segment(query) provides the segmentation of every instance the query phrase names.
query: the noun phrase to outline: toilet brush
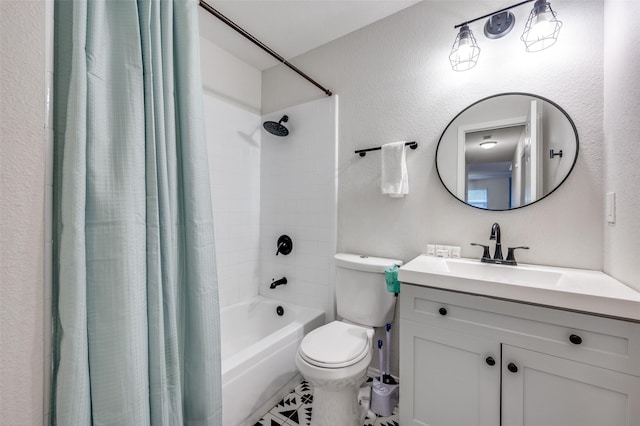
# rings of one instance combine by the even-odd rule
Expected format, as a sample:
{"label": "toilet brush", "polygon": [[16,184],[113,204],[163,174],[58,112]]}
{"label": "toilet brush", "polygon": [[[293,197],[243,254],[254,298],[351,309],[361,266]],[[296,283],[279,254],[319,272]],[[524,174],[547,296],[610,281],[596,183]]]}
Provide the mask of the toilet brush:
{"label": "toilet brush", "polygon": [[391,336],[391,330],[392,324],[387,322],[386,327],[386,368],[385,373],[383,376],[382,382],[386,384],[390,384],[394,385],[398,382],[391,376],[390,372],[390,358]]}
{"label": "toilet brush", "polygon": [[384,381],[385,375],[383,371],[383,341],[378,339],[379,357],[379,362],[380,374],[379,379],[374,379],[373,382],[371,396],[371,410],[378,415],[387,417],[391,415],[399,400],[398,384],[385,384]]}
{"label": "toilet brush", "polygon": [[380,338],[378,341],[379,355],[379,371],[380,375],[379,382],[381,385],[384,381],[383,360],[383,352],[382,348],[383,346],[383,342]]}

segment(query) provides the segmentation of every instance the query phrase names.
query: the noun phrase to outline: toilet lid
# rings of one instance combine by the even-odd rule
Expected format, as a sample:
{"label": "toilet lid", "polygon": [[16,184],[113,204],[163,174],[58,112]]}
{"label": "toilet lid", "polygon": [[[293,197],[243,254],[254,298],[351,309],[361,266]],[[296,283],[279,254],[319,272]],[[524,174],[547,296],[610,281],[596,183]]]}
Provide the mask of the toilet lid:
{"label": "toilet lid", "polygon": [[366,357],[370,349],[370,344],[366,329],[362,327],[338,321],[337,320],[312,331],[303,338],[299,348],[299,352],[302,358],[309,363],[320,367],[329,368],[342,368],[356,363]]}

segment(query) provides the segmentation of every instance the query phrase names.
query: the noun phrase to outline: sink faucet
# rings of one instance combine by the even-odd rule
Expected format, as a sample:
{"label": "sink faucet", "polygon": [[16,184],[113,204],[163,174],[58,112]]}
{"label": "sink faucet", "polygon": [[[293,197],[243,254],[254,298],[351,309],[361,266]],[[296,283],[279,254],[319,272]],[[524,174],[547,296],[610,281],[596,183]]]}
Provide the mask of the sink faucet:
{"label": "sink faucet", "polygon": [[274,289],[278,286],[287,284],[287,278],[285,277],[282,278],[277,280],[272,281],[272,282],[270,285],[270,289]]}
{"label": "sink faucet", "polygon": [[495,249],[493,260],[503,260],[502,250],[501,249],[501,236],[500,225],[494,222],[491,228],[490,240],[496,240]]}
{"label": "sink faucet", "polygon": [[493,259],[491,258],[488,245],[479,244],[475,243],[471,243],[472,246],[478,246],[483,247],[483,253],[481,261],[485,263],[489,263],[509,265],[516,266],[517,264],[514,254],[514,251],[518,249],[528,249],[530,248],[525,246],[515,247],[508,247],[508,255],[506,261],[503,257],[501,246],[501,234],[500,225],[497,223],[493,223],[491,229],[490,240],[496,240],[494,256]]}

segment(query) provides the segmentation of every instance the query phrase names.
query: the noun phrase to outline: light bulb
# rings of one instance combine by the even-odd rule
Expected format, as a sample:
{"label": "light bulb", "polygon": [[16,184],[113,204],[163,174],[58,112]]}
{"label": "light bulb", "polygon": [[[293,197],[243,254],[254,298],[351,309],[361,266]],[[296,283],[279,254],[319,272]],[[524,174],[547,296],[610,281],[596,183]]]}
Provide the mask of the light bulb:
{"label": "light bulb", "polygon": [[553,12],[549,3],[543,0],[538,0],[535,5],[526,24],[524,33],[521,38],[524,42],[528,52],[534,52],[543,50],[553,45],[557,40],[558,34],[563,22],[557,20],[555,12]]}
{"label": "light bulb", "polygon": [[471,69],[476,65],[480,51],[480,50],[468,26],[464,25],[457,36],[449,58],[452,68],[456,71],[463,71]]}

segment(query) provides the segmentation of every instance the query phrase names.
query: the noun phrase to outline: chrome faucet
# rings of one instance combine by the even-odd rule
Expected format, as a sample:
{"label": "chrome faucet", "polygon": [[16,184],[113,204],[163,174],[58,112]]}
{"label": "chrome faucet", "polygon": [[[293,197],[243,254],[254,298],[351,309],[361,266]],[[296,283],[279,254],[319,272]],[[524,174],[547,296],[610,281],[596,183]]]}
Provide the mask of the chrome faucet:
{"label": "chrome faucet", "polygon": [[494,256],[492,260],[490,255],[489,246],[475,243],[471,243],[472,246],[478,246],[483,247],[483,254],[481,260],[482,262],[487,263],[502,264],[516,266],[517,264],[514,254],[515,249],[529,249],[529,247],[522,246],[518,247],[508,247],[508,255],[506,261],[503,257],[501,246],[501,234],[500,225],[497,223],[493,223],[491,229],[490,240],[496,240]]}
{"label": "chrome faucet", "polygon": [[490,240],[494,240],[496,241],[494,254],[493,259],[494,261],[499,260],[503,260],[503,257],[501,247],[501,234],[500,225],[494,222],[491,228]]}
{"label": "chrome faucet", "polygon": [[278,286],[287,284],[287,278],[285,277],[282,278],[277,280],[272,281],[272,282],[270,285],[270,289],[274,289]]}

